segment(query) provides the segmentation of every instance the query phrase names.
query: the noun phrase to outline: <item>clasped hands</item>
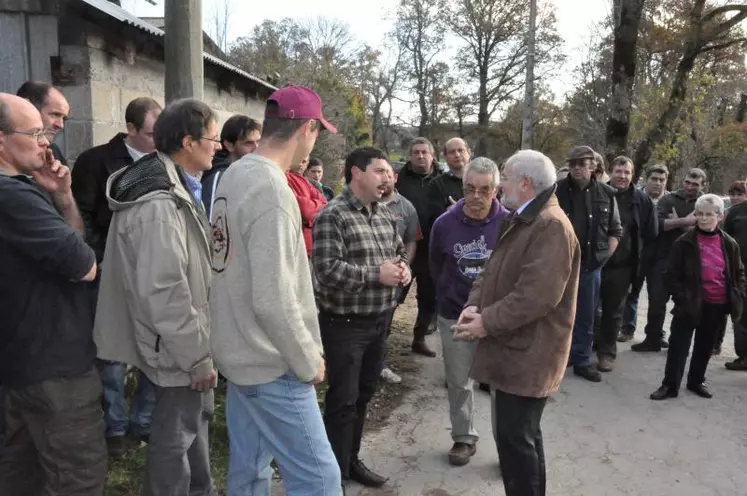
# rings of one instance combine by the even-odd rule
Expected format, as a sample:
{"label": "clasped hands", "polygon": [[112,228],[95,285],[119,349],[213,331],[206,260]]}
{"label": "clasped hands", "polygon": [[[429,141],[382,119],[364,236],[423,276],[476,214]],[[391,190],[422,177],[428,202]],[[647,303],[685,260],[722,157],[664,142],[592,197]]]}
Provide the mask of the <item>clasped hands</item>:
{"label": "clasped hands", "polygon": [[452,326],[453,334],[452,336],[454,340],[463,340],[472,341],[486,337],[487,333],[484,327],[482,317],[478,310],[477,306],[472,305],[467,307],[462,311],[456,324]]}
{"label": "clasped hands", "polygon": [[409,266],[402,259],[386,260],[380,267],[379,279],[382,285],[393,287],[404,286],[410,283],[412,277]]}

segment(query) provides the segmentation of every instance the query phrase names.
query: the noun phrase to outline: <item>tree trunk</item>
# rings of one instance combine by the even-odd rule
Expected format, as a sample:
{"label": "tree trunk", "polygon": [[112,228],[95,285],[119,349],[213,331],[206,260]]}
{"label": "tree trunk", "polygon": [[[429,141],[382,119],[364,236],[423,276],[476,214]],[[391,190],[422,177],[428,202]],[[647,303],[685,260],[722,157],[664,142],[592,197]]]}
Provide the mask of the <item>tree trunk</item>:
{"label": "tree trunk", "polygon": [[687,93],[687,83],[696,58],[699,51],[695,40],[689,40],[684,54],[678,65],[673,85],[665,111],[659,117],[656,123],[650,127],[648,132],[635,153],[634,161],[639,171],[651,159],[654,149],[663,142],[672,132],[676,121],[680,112]]}
{"label": "tree trunk", "polygon": [[[627,145],[630,128],[630,119],[632,108],[633,89],[636,69],[636,49],[644,0],[615,0],[615,16],[616,24],[614,28],[613,63],[611,78],[611,95],[605,137],[606,157],[609,164],[617,156],[627,154]],[[636,165],[643,165],[637,162]]]}
{"label": "tree trunk", "polygon": [[475,156],[485,156],[487,153],[487,139],[489,128],[489,119],[488,108],[489,104],[487,92],[488,77],[488,73],[487,69],[483,70],[481,69],[480,73],[478,107],[478,120],[477,124],[478,138],[475,152]]}

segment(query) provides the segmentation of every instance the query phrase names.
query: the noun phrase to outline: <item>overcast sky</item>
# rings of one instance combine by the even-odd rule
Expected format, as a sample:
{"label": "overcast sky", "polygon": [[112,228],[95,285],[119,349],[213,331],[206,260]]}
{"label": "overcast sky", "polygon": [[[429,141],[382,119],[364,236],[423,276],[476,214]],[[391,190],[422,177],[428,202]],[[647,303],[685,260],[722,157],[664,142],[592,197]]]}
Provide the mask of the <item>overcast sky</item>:
{"label": "overcast sky", "polygon": [[[286,0],[264,1],[232,0],[203,0],[203,15],[204,29],[211,34],[211,21],[216,10],[227,1],[232,15],[229,22],[229,43],[239,37],[250,34],[252,27],[266,19],[280,20],[286,17],[301,18],[325,17],[338,19],[348,24],[353,35],[362,42],[375,47],[379,46],[387,33],[391,31],[398,0],[367,0],[361,1],[339,0]],[[558,30],[566,43],[565,50],[569,58],[566,71],[549,84],[558,99],[572,89],[573,79],[572,69],[579,63],[579,52],[587,42],[596,25],[606,17],[611,7],[611,0],[543,0],[555,3],[558,20]],[[122,5],[139,16],[163,16],[163,0],[154,0],[159,5],[153,6],[144,0],[122,0]]]}

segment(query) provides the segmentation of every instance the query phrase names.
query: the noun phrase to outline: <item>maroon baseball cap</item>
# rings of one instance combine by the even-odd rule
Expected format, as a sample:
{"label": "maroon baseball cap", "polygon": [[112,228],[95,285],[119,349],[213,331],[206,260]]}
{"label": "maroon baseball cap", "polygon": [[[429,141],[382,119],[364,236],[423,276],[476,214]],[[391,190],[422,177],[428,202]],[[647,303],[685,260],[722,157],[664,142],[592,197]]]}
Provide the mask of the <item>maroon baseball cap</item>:
{"label": "maroon baseball cap", "polygon": [[312,89],[302,86],[290,85],[275,91],[268,100],[276,103],[277,107],[271,111],[269,106],[265,112],[265,118],[273,118],[293,120],[316,120],[320,121],[325,130],[336,135],[337,129],[323,117],[321,97]]}

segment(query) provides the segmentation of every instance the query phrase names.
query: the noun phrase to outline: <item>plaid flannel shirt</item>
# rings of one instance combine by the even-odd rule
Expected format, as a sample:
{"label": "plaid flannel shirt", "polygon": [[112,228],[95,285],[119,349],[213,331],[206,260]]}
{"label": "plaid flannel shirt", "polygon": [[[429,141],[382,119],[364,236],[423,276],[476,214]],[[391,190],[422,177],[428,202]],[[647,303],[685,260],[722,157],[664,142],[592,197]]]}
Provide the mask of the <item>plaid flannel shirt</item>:
{"label": "plaid flannel shirt", "polygon": [[370,212],[346,187],[343,192],[328,203],[317,216],[313,229],[312,263],[315,275],[314,282],[317,304],[321,310],[342,315],[350,314],[372,316],[388,311],[394,306],[397,288],[385,286],[379,282],[380,265],[387,260],[400,259],[407,261],[404,245],[398,233],[396,219],[389,209],[383,204],[372,204]]}

